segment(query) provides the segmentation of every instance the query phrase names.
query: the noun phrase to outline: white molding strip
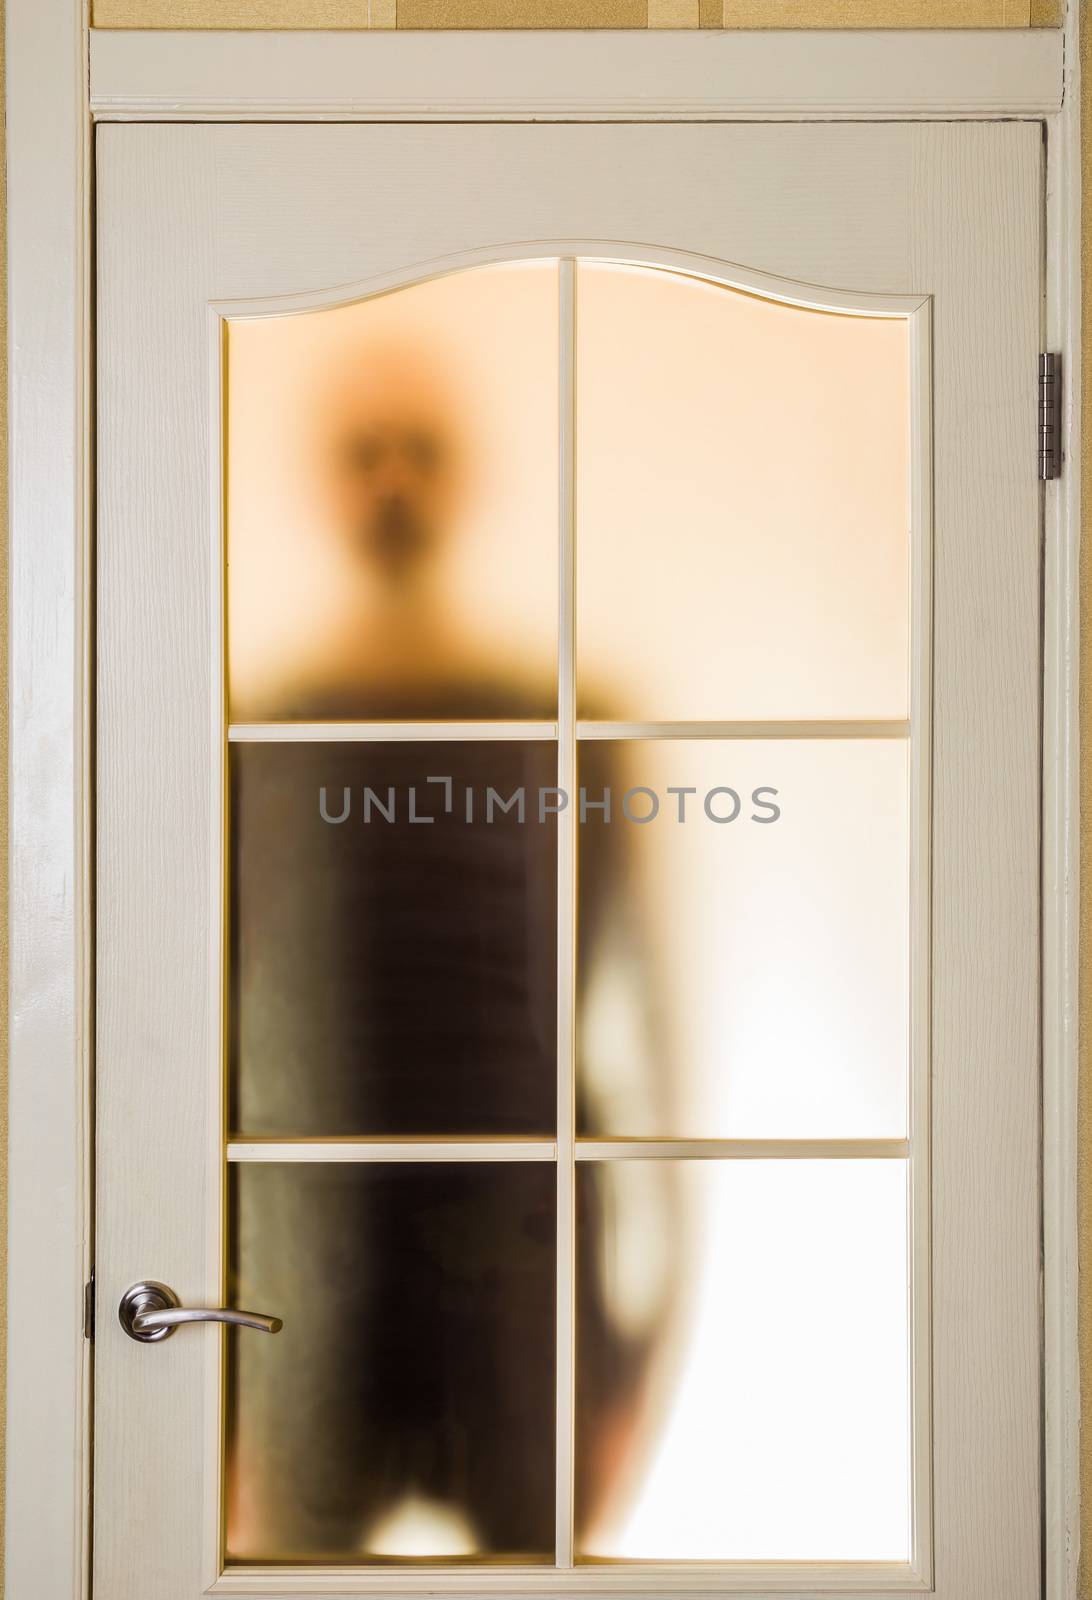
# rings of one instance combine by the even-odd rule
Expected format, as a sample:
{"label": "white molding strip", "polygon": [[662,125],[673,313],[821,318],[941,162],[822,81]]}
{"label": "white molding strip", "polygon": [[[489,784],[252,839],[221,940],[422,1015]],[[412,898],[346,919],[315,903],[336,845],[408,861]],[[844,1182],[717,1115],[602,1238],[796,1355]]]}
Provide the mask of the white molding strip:
{"label": "white molding strip", "polygon": [[[494,742],[558,739],[559,723],[547,721],[516,722],[496,721],[460,722],[289,722],[239,723],[228,726],[229,743]],[[907,739],[910,734],[910,721],[709,721],[611,722],[578,720],[575,725],[577,739],[603,741],[679,739],[834,741]]]}
{"label": "white molding strip", "polygon": [[[646,1596],[650,1600],[662,1600],[666,1585],[678,1579],[679,1566],[639,1563],[583,1563],[567,1573],[549,1566],[505,1566],[406,1568],[309,1568],[304,1579],[298,1569],[232,1567],[206,1589],[207,1596],[252,1596],[267,1600],[324,1600],[343,1595],[369,1595],[374,1600],[404,1600],[405,1595],[491,1597],[541,1596],[545,1600],[597,1600],[603,1595]],[[687,1563],[688,1590],[682,1600],[698,1597],[752,1596],[760,1594],[854,1595],[857,1600],[890,1600],[893,1594],[924,1593],[932,1587],[908,1562],[811,1565],[790,1562],[734,1563],[727,1578],[724,1564]]]}
{"label": "white molding strip", "polygon": [[[228,1163],[348,1164],[446,1162],[553,1162],[559,1159],[558,1144],[552,1140],[462,1139],[428,1139],[338,1140],[329,1139],[231,1141],[226,1150]],[[895,1138],[827,1139],[575,1139],[573,1151],[576,1161],[659,1160],[850,1160],[907,1159],[910,1154],[910,1140]]]}
{"label": "white molding strip", "polygon": [[596,1162],[618,1160],[699,1160],[726,1161],[753,1160],[849,1160],[908,1159],[911,1152],[910,1140],[905,1138],[873,1139],[747,1139],[721,1140],[713,1138],[697,1140],[659,1139],[577,1140],[576,1160]]}
{"label": "white molding strip", "polygon": [[[557,828],[557,979],[556,1000],[557,1124],[555,1362],[555,1562],[562,1572],[570,1573],[575,1561],[576,1527],[575,1522],[577,1279],[575,1138],[577,1094],[577,823],[572,809],[559,814]],[[578,784],[578,755],[576,737],[577,682],[576,543],[576,264],[572,258],[560,260],[558,274],[558,437],[560,448],[558,491],[558,714],[557,781],[562,791],[572,795]]]}
{"label": "white molding strip", "polygon": [[1039,117],[1058,112],[1062,101],[1063,45],[1060,30],[1012,30],[532,32],[236,32],[91,30],[91,111],[101,120],[538,120],[799,117]]}
{"label": "white molding strip", "polygon": [[227,1161],[233,1164],[265,1163],[312,1164],[336,1163],[345,1164],[447,1162],[554,1162],[557,1158],[557,1143],[546,1140],[421,1140],[343,1141],[315,1139],[300,1141],[234,1141],[227,1145]]}
{"label": "white molding strip", "polygon": [[833,720],[785,721],[610,722],[581,720],[576,723],[578,739],[607,741],[624,740],[694,739],[774,741],[801,741],[904,740],[910,737],[911,725],[908,720],[876,721]]}
{"label": "white molding strip", "polygon": [[1081,1377],[1078,1332],[1079,1262],[1078,1165],[1078,1029],[1081,835],[1080,754],[1080,639],[1082,259],[1081,103],[1079,34],[1081,6],[1066,6],[1065,96],[1061,115],[1048,123],[1046,146],[1046,306],[1044,347],[1062,355],[1064,464],[1061,478],[1044,485],[1043,1081],[1044,1437],[1044,1571],[1046,1600],[1077,1600],[1081,1541],[1080,1484]]}
{"label": "white molding strip", "polygon": [[10,474],[10,1062],[7,1261],[8,1323],[5,1593],[9,1600],[71,1600],[86,1592],[90,1347],[83,1336],[83,1286],[89,1265],[90,1076],[89,565],[89,227],[90,123],[86,101],[85,5],[82,0],[7,0],[7,61]]}
{"label": "white molding strip", "polygon": [[557,722],[495,722],[339,722],[307,723],[277,722],[231,724],[226,735],[230,743],[303,743],[412,742],[494,742],[557,739]]}

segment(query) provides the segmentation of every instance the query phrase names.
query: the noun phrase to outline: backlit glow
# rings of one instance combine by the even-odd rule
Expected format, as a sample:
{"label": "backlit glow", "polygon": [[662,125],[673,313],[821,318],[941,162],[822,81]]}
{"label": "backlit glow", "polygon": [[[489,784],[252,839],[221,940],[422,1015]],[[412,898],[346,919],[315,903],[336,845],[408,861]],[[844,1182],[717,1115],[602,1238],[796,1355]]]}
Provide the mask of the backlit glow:
{"label": "backlit glow", "polygon": [[[627,1445],[579,1539],[580,1552],[589,1558],[826,1561],[907,1560],[910,1534],[906,1167],[902,1161],[604,1162],[585,1183],[616,1194],[608,1219],[640,1180],[662,1193],[666,1165],[681,1195],[671,1291]],[[625,1296],[616,1313],[625,1322],[634,1309],[624,1269],[606,1279],[611,1292]],[[626,1225],[609,1222],[599,1250],[627,1252]],[[578,1473],[594,1443],[582,1440]]]}

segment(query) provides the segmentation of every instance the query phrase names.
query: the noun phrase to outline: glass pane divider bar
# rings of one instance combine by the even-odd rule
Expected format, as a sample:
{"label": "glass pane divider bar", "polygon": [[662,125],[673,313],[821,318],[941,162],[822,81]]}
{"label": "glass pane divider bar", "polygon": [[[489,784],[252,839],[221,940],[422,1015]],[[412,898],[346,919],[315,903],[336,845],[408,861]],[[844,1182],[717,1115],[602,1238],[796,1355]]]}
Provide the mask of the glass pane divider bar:
{"label": "glass pane divider bar", "polygon": [[772,720],[747,721],[679,721],[637,722],[577,721],[576,738],[584,740],[685,739],[707,738],[745,740],[800,740],[907,739],[910,734],[910,722],[906,720]]}
{"label": "glass pane divider bar", "polygon": [[[555,1563],[560,1570],[574,1567],[575,1369],[576,1314],[575,1285],[576,1218],[575,1113],[576,831],[572,807],[559,813],[557,840],[558,903],[557,950],[557,1185],[555,1479]],[[576,788],[576,639],[575,468],[576,262],[570,258],[558,262],[559,315],[559,482],[558,787],[572,795]]]}
{"label": "glass pane divider bar", "polygon": [[[545,721],[392,722],[260,723],[232,724],[228,730],[229,743],[407,742],[556,740],[559,736],[559,722]],[[701,739],[750,740],[805,740],[906,739],[912,730],[909,720],[766,720],[750,721],[659,721],[639,722],[579,720],[574,725],[577,740]]]}
{"label": "glass pane divider bar", "polygon": [[[382,1140],[339,1140],[317,1139],[290,1140],[233,1140],[226,1145],[228,1163],[426,1163],[553,1162],[559,1159],[559,1143],[546,1139],[499,1139],[471,1140],[456,1138],[412,1140],[394,1138]],[[840,1160],[909,1159],[912,1144],[907,1138],[795,1139],[576,1139],[572,1141],[572,1159],[581,1163],[620,1160]]]}
{"label": "glass pane divider bar", "polygon": [[907,1159],[910,1154],[910,1140],[903,1138],[879,1139],[753,1139],[737,1140],[703,1139],[580,1140],[575,1144],[576,1161],[645,1160],[802,1160]]}
{"label": "glass pane divider bar", "polygon": [[558,737],[558,724],[553,721],[529,721],[407,722],[354,722],[292,723],[279,722],[235,724],[228,728],[228,740],[234,743],[264,742],[277,743],[373,742],[512,741],[540,740],[551,741]]}
{"label": "glass pane divider bar", "polygon": [[557,1144],[552,1140],[347,1140],[306,1139],[296,1140],[229,1141],[226,1150],[228,1163],[392,1163],[447,1162],[488,1163],[552,1161],[557,1160]]}

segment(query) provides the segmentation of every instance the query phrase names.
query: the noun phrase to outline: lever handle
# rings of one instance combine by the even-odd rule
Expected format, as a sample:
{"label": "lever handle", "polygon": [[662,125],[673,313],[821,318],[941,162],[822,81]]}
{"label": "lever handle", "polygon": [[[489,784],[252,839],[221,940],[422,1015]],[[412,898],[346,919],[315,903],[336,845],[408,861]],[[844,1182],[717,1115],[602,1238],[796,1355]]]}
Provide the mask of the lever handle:
{"label": "lever handle", "polygon": [[244,1310],[224,1307],[183,1307],[172,1289],[161,1283],[148,1280],[133,1284],[123,1295],[118,1308],[119,1321],[128,1336],[139,1342],[157,1342],[171,1336],[178,1326],[189,1323],[210,1322],[249,1328],[271,1334],[279,1332],[283,1325],[281,1318]]}

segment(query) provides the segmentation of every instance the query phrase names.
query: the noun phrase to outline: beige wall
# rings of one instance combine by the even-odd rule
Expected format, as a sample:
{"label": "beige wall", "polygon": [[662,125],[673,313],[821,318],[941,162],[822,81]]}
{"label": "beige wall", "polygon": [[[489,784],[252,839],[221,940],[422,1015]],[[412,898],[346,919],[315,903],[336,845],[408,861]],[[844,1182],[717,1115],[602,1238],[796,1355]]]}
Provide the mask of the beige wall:
{"label": "beige wall", "polygon": [[[1064,0],[91,0],[92,20],[99,27],[187,28],[547,27],[1015,27],[1060,25]],[[0,975],[0,1040],[7,1038],[7,626],[7,449],[0,450],[0,672],[0,781],[4,802],[0,807]],[[1086,621],[1082,642],[1082,729],[1082,797],[1092,797],[1092,539],[1085,538],[1080,583]],[[1081,1021],[1082,1238],[1092,1246],[1092,1077],[1086,1066],[1092,1035]],[[0,126],[0,440],[7,436],[7,365],[4,129]],[[1083,1527],[1082,1594],[1092,1600],[1092,1431],[1082,1441]],[[1084,37],[1082,51],[1085,126],[1091,131],[1084,141],[1084,186],[1092,179],[1092,14],[1081,0]],[[1082,907],[1082,978],[1092,978],[1092,827],[1085,835]],[[6,1058],[0,1046],[0,1257],[6,1232],[6,1164],[7,1136]],[[1081,1307],[1081,1347],[1086,1393],[1092,1393],[1092,1294],[1084,1294]],[[1092,486],[1092,401],[1084,419],[1086,482]],[[1084,261],[1092,271],[1092,203],[1085,210]],[[3,1372],[6,1341],[3,1274],[0,1266],[0,1368]],[[1092,316],[1086,325],[1084,362],[1092,373]],[[0,1483],[4,1475],[3,1388],[0,1384]],[[1086,497],[1086,531],[1092,527],[1092,491]],[[3,36],[0,30],[0,97],[3,92]],[[0,1563],[2,1559],[3,1523],[0,1518]]]}

